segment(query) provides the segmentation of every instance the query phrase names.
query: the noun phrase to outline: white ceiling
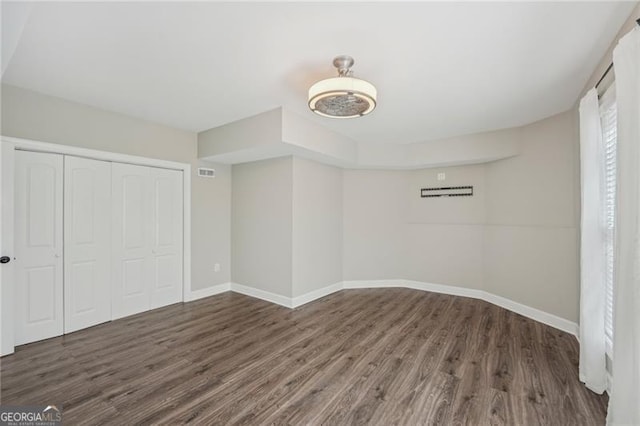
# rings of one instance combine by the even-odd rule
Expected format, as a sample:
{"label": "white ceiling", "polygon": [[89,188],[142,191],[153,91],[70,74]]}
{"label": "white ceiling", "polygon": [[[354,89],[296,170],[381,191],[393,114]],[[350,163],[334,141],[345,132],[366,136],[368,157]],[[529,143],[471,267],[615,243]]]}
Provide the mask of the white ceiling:
{"label": "white ceiling", "polygon": [[[266,3],[38,3],[29,9],[20,37],[13,36],[15,49],[3,74],[2,82],[191,131],[201,131],[283,105],[359,142],[410,143],[525,124],[570,109],[599,60],[636,2],[402,3]],[[379,106],[370,116],[351,120],[333,120],[314,116],[306,107],[306,90],[316,80],[336,75],[330,61],[340,53],[355,57],[354,73],[378,86]],[[3,28],[14,28],[18,13],[3,2]]]}

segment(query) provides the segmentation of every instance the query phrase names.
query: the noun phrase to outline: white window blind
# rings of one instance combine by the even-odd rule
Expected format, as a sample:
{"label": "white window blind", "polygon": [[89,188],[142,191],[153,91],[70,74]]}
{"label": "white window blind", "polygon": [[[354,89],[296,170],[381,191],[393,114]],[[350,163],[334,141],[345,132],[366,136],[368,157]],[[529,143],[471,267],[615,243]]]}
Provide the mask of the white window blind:
{"label": "white window blind", "polygon": [[613,297],[614,275],[614,263],[615,213],[616,191],[616,154],[617,132],[617,112],[615,99],[615,87],[613,84],[603,95],[600,100],[600,113],[602,126],[605,176],[604,195],[604,222],[602,226],[606,248],[605,283],[606,289],[605,312],[606,351],[610,358],[612,353],[613,331]]}

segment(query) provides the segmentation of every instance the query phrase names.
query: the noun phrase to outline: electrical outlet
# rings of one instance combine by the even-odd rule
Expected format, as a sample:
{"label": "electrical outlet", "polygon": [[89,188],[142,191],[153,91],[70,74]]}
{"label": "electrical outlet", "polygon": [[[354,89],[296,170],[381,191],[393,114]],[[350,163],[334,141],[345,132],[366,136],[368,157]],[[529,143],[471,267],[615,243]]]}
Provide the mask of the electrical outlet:
{"label": "electrical outlet", "polygon": [[219,263],[215,263],[214,266],[214,272],[220,272],[220,270],[221,268]]}
{"label": "electrical outlet", "polygon": [[444,172],[440,172],[442,173],[437,173],[437,180],[440,181],[444,181],[446,178],[446,176]]}

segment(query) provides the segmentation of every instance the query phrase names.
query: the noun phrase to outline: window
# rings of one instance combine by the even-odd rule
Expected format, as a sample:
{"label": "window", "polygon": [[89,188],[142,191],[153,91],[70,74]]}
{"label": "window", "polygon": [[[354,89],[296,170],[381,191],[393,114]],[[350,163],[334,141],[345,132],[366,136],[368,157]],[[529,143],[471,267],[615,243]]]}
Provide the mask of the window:
{"label": "window", "polygon": [[616,176],[616,153],[617,131],[617,112],[615,98],[615,87],[613,84],[603,95],[600,100],[600,114],[603,134],[604,172],[605,179],[604,188],[604,204],[603,208],[605,213],[603,226],[606,254],[605,277],[606,294],[605,307],[605,321],[606,351],[611,359],[612,353],[613,331],[613,296],[615,251],[614,249],[615,227]]}

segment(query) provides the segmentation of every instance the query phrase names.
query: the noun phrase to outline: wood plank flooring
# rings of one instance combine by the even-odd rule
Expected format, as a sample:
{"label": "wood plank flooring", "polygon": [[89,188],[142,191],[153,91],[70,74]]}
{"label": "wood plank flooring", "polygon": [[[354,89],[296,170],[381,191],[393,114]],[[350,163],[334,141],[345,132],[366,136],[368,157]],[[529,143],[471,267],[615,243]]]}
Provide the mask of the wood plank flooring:
{"label": "wood plank flooring", "polygon": [[1,404],[62,404],[65,424],[235,424],[416,425],[421,424],[604,425],[607,398],[590,392],[578,380],[578,341],[572,336],[480,300],[405,289],[345,290],[293,310],[230,292],[186,304],[179,304],[44,341],[18,347],[15,354],[0,359]]}

